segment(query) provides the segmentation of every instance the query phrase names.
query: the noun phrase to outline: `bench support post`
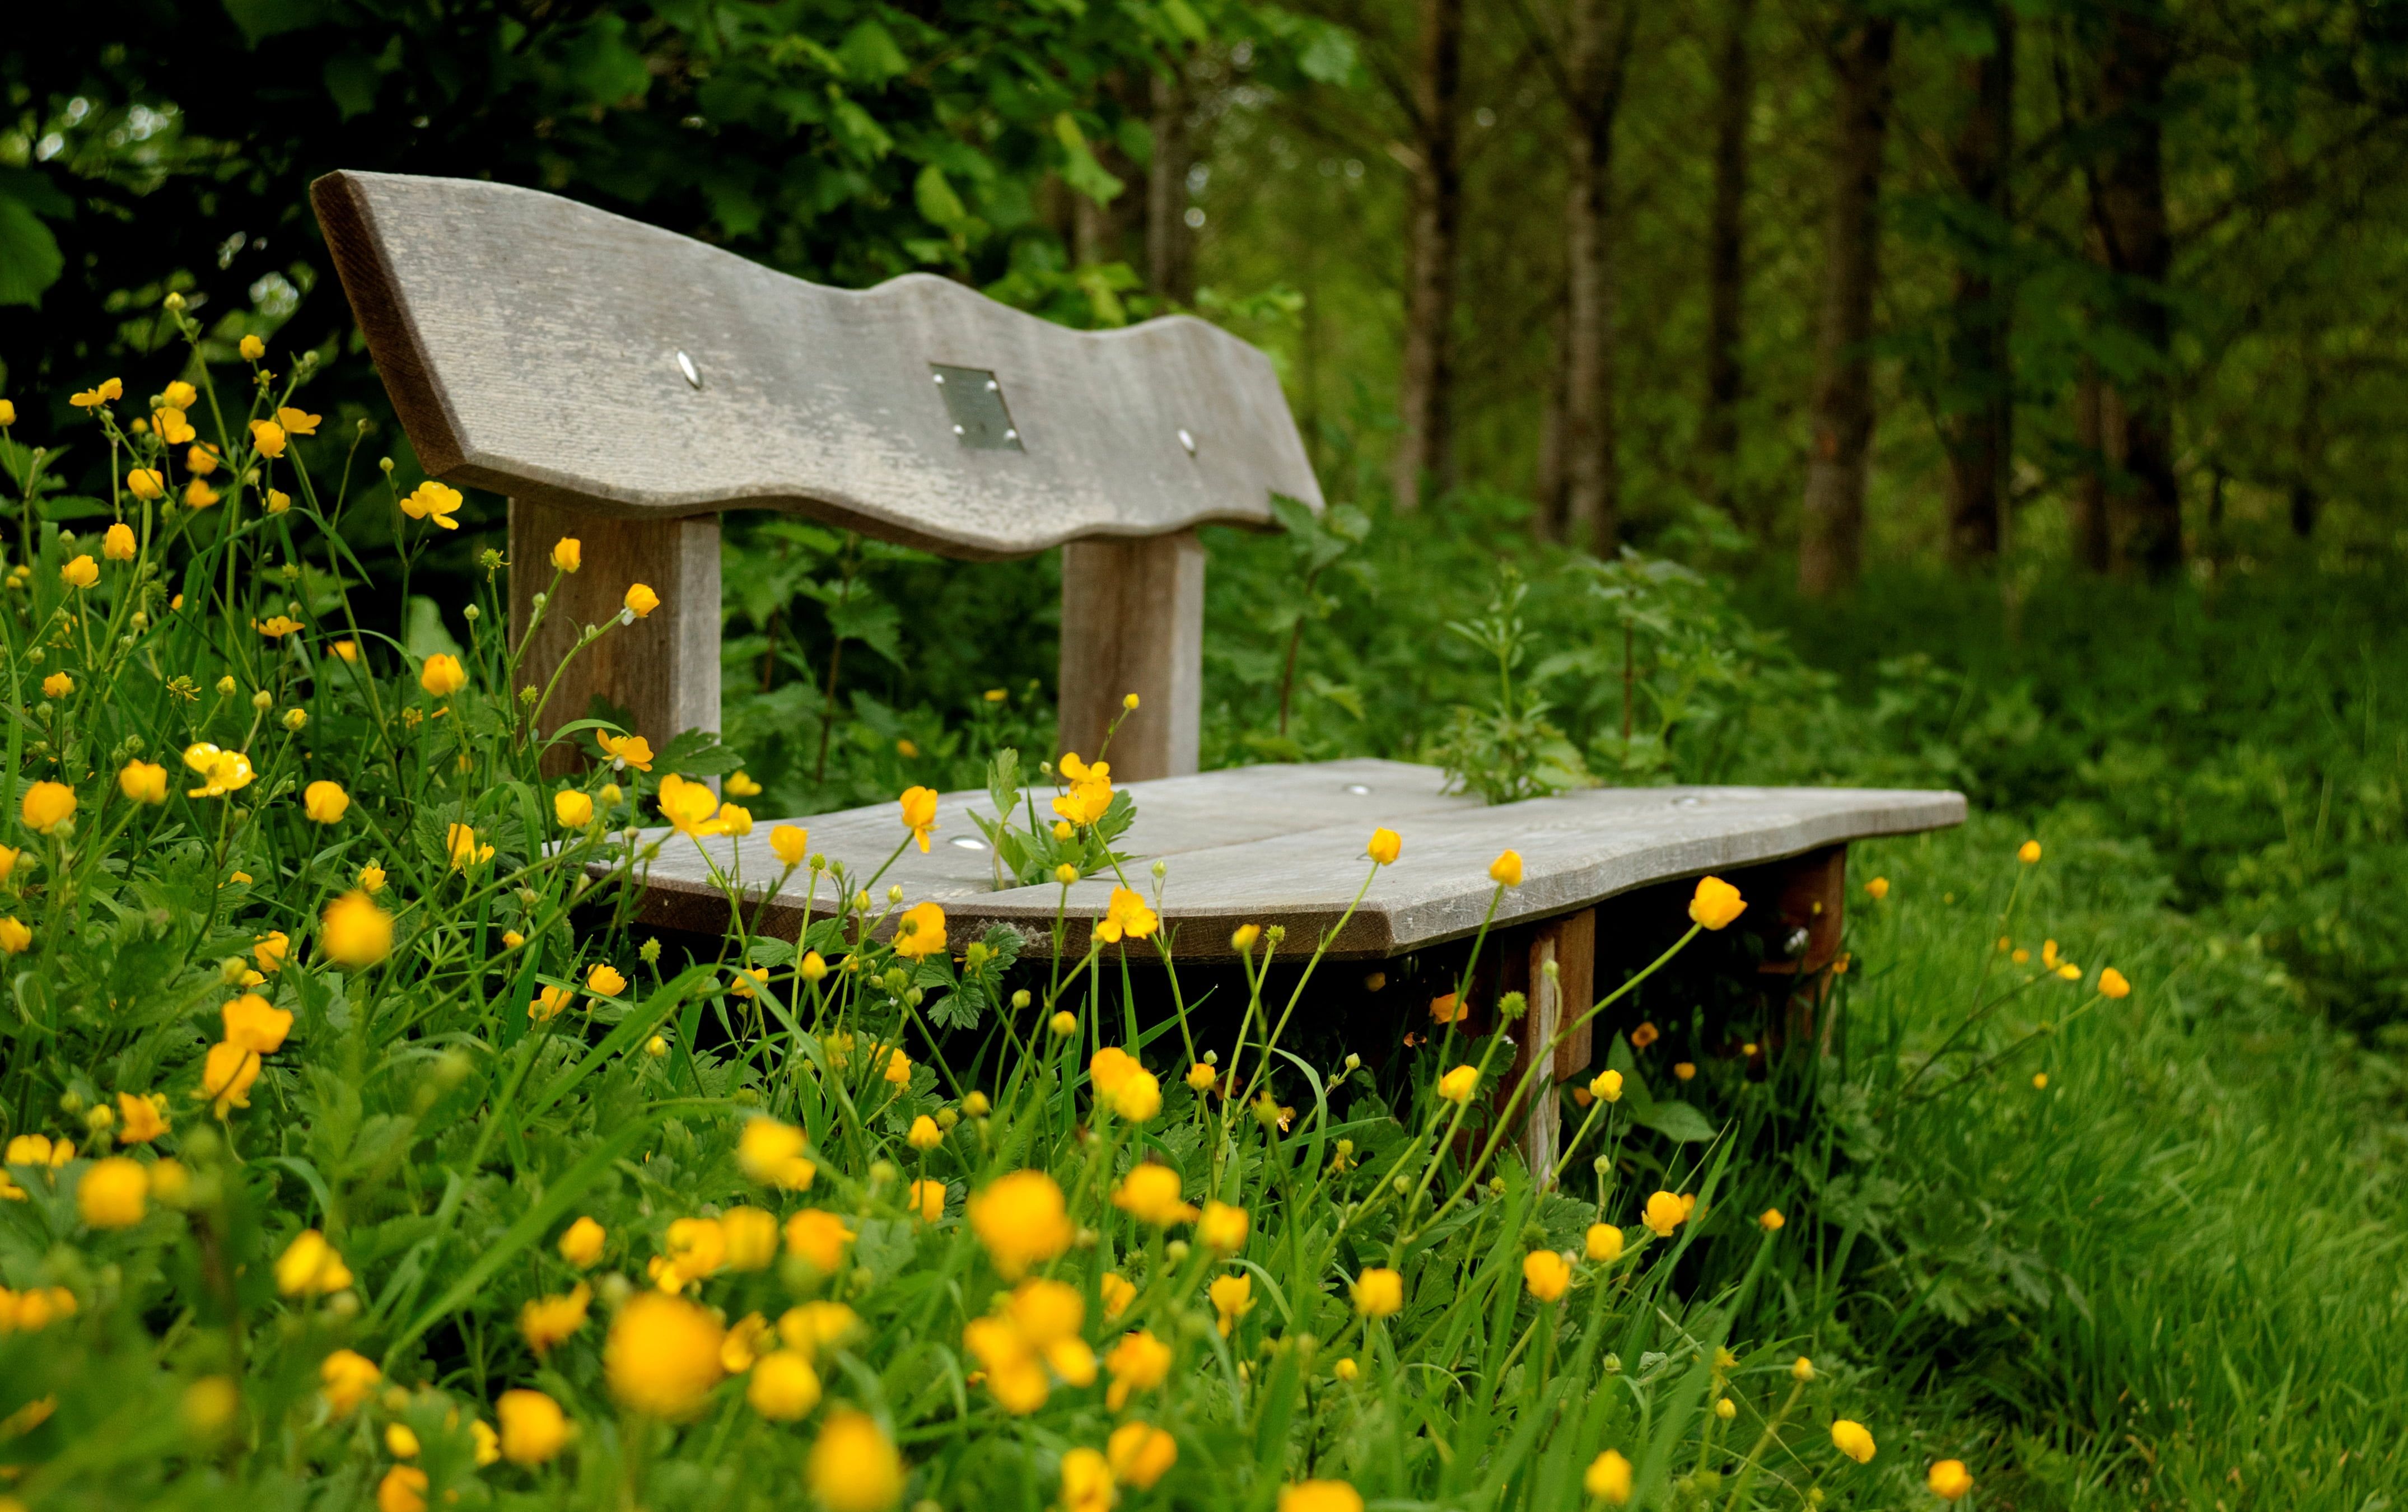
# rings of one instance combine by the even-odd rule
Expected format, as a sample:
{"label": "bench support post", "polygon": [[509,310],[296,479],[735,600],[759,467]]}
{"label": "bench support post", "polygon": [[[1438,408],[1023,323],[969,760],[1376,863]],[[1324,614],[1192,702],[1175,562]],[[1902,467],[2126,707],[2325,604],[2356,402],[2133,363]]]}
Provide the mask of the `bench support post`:
{"label": "bench support post", "polygon": [[1184,530],[1147,539],[1080,540],[1063,547],[1058,749],[1094,758],[1126,694],[1138,693],[1141,704],[1114,737],[1109,758],[1116,783],[1187,774],[1197,770],[1200,730],[1205,553],[1194,531]]}
{"label": "bench support post", "polygon": [[[718,730],[720,719],[720,531],[716,516],[654,521],[611,519],[566,511],[514,498],[509,503],[510,632],[514,646],[531,623],[533,595],[552,590],[544,619],[521,663],[517,682],[541,689],[589,624],[600,625],[622,610],[627,586],[642,581],[658,594],[662,604],[648,617],[610,631],[571,661],[541,718],[544,732],[586,716],[594,695],[634,715],[633,732],[646,737],[657,751],[688,727]],[[580,540],[582,566],[552,589],[552,545],[565,535]],[[576,755],[562,747],[547,754],[542,770],[556,775],[577,766]],[[580,753],[593,754],[591,737],[576,742]]]}
{"label": "bench support post", "polygon": [[[1593,907],[1538,925],[1528,946],[1527,1009],[1514,1030],[1518,1043],[1508,1086],[1517,1086],[1532,1057],[1555,1038],[1567,1019],[1576,1018],[1593,1005],[1596,912]],[[1584,1023],[1558,1046],[1521,1110],[1516,1138],[1526,1164],[1541,1190],[1554,1187],[1555,1166],[1561,1157],[1560,1103],[1555,1087],[1586,1069],[1593,1056],[1592,1026]]]}

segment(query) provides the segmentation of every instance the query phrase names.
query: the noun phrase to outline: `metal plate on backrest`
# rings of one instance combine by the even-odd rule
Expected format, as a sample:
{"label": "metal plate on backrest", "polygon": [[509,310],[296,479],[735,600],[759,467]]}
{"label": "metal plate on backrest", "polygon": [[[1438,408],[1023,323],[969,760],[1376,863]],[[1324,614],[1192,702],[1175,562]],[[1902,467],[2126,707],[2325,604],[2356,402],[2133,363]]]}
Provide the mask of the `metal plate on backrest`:
{"label": "metal plate on backrest", "polygon": [[[437,475],[557,507],[624,517],[687,516],[737,507],[788,510],[958,557],[1017,556],[1076,538],[1155,536],[1211,522],[1269,526],[1275,492],[1318,507],[1322,498],[1272,367],[1261,352],[1202,321],[1175,316],[1116,331],[1076,332],[1010,309],[948,280],[915,273],[859,293],[815,286],[683,237],[540,192],[472,180],[338,172],[311,190],[341,279],[401,419],[423,464]],[[932,361],[993,377],[1009,437],[969,445],[973,424],[935,400]]]}
{"label": "metal plate on backrest", "polygon": [[964,447],[985,450],[1025,451],[1018,430],[1013,425],[997,379],[991,371],[933,363],[929,367],[956,435]]}

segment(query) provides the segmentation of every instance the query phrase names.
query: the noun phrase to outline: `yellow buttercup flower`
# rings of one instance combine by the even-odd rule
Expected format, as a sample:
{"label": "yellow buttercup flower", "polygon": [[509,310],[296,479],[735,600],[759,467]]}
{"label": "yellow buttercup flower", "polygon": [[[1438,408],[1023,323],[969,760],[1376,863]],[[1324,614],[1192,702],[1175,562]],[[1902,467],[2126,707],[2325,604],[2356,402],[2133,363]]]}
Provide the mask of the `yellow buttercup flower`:
{"label": "yellow buttercup flower", "polygon": [[607,963],[598,963],[590,969],[586,980],[587,990],[605,997],[614,997],[624,991],[627,986],[627,979],[618,971]]}
{"label": "yellow buttercup flower", "polygon": [[1800,1356],[1796,1358],[1790,1370],[1793,1378],[1799,1382],[1810,1382],[1815,1378],[1815,1371],[1810,1357]]}
{"label": "yellow buttercup flower", "polygon": [[405,514],[419,520],[432,519],[437,526],[447,530],[458,529],[458,521],[453,517],[464,504],[464,496],[457,490],[431,479],[423,482],[410,494],[400,500],[400,507]]}
{"label": "yellow buttercup flower", "polygon": [[556,822],[567,828],[583,828],[593,822],[595,811],[592,797],[583,791],[572,788],[556,791],[552,799]]}
{"label": "yellow buttercup flower", "polygon": [[283,407],[277,410],[276,419],[280,427],[292,436],[313,436],[322,416],[306,412],[296,408]]}
{"label": "yellow buttercup flower", "polygon": [[638,619],[645,618],[658,607],[661,601],[659,596],[647,584],[636,583],[627,589],[623,600],[625,611]]}
{"label": "yellow buttercup flower", "polygon": [[915,960],[943,953],[947,947],[946,918],[941,906],[933,901],[924,901],[906,911],[896,922],[892,947],[897,955]]}
{"label": "yellow buttercup flower", "polygon": [[1254,1306],[1251,1273],[1220,1275],[1208,1287],[1208,1296],[1217,1315],[1219,1332],[1226,1338],[1233,1332],[1236,1323]]}
{"label": "yellow buttercup flower", "polygon": [[739,1169],[752,1181],[792,1190],[808,1189],[815,1175],[815,1166],[804,1157],[808,1139],[803,1130],[761,1115],[747,1120],[739,1135],[737,1157]]}
{"label": "yellow buttercup flower", "polygon": [[1552,1303],[1560,1299],[1569,1288],[1572,1275],[1570,1264],[1562,1254],[1552,1250],[1537,1250],[1526,1254],[1522,1267],[1526,1289],[1534,1298],[1542,1303]]}
{"label": "yellow buttercup flower", "polygon": [[110,526],[105,534],[102,554],[108,560],[119,562],[132,561],[137,554],[138,544],[135,533],[129,526],[121,522]]}
{"label": "yellow buttercup flower", "polygon": [[934,1223],[942,1218],[946,1202],[946,1188],[944,1182],[926,1179],[915,1179],[910,1183],[907,1193],[906,1205],[925,1222]]}
{"label": "yellow buttercup flower", "polygon": [[33,783],[25,789],[21,801],[21,817],[27,828],[37,833],[47,834],[72,816],[78,808],[79,800],[72,787],[55,781],[45,780]]}
{"label": "yellow buttercup flower", "polygon": [[1217,1080],[1217,1068],[1205,1062],[1199,1061],[1192,1064],[1185,1079],[1186,1085],[1198,1094],[1208,1093]]}
{"label": "yellow buttercup flower", "polygon": [[1487,870],[1492,880],[1505,886],[1517,887],[1522,885],[1524,877],[1524,862],[1518,852],[1509,849],[1500,854]]}
{"label": "yellow buttercup flower", "polygon": [[1208,1248],[1226,1254],[1236,1254],[1245,1247],[1251,1229],[1251,1217],[1245,1208],[1209,1199],[1197,1221],[1196,1234],[1198,1241]]}
{"label": "yellow buttercup flower", "polygon": [[1616,1506],[1627,1505],[1632,1495],[1634,1473],[1632,1463],[1617,1450],[1606,1449],[1591,1462],[1584,1475],[1584,1488],[1589,1496]]}
{"label": "yellow buttercup flower", "polygon": [[605,1374],[611,1392],[624,1407],[653,1418],[680,1421],[697,1413],[724,1374],[720,1355],[724,1331],[708,1311],[681,1297],[650,1289],[639,1291],[619,1309],[607,1336],[604,1350]]}
{"label": "yellow buttercup flower", "polygon": [[1975,1483],[1963,1461],[1950,1459],[1936,1462],[1928,1472],[1927,1486],[1931,1492],[1944,1502],[1956,1502],[1970,1494]]}
{"label": "yellow buttercup flower", "polygon": [[137,468],[129,471],[125,479],[127,490],[138,499],[148,501],[161,499],[165,495],[165,482],[162,473],[157,469]]}
{"label": "yellow buttercup flower", "polygon": [[95,409],[122,398],[123,391],[122,381],[112,377],[90,390],[77,392],[71,396],[69,403],[76,408]]}
{"label": "yellow buttercup flower", "polygon": [[221,1015],[224,1040],[264,1056],[280,1050],[294,1019],[292,1012],[275,1008],[265,997],[248,991],[222,1004]]}
{"label": "yellow buttercup flower", "polygon": [[784,1230],[788,1252],[803,1260],[823,1276],[833,1276],[841,1269],[844,1250],[856,1236],[854,1231],[846,1226],[839,1216],[824,1210],[805,1208],[791,1216]]}
{"label": "yellow buttercup flower", "polygon": [[1678,1194],[1660,1189],[1648,1198],[1642,1211],[1641,1222],[1659,1238],[1669,1238],[1688,1217],[1693,1205]]}
{"label": "yellow buttercup flower", "polygon": [[446,849],[451,870],[464,870],[491,859],[495,848],[490,843],[480,843],[480,834],[470,826],[454,822],[447,826]]}
{"label": "yellow buttercup flower", "polygon": [[2128,996],[2131,990],[2130,983],[2117,969],[2110,967],[2101,971],[2098,984],[2098,990],[2108,999],[2120,1000]]}
{"label": "yellow buttercup flower", "polygon": [[387,1470],[377,1487],[376,1503],[378,1512],[427,1512],[425,1496],[430,1479],[426,1472],[411,1465],[396,1464]]}
{"label": "yellow buttercup flower", "polygon": [[1166,1431],[1142,1422],[1131,1422],[1115,1429],[1108,1441],[1105,1455],[1114,1479],[1142,1491],[1151,1490],[1178,1461],[1177,1441]]}
{"label": "yellow buttercup flower", "polygon": [[1886,876],[1878,876],[1865,885],[1864,891],[1869,898],[1876,901],[1885,899],[1890,890],[1891,885]]}
{"label": "yellow buttercup flower", "polygon": [[499,1427],[498,1447],[501,1457],[522,1466],[541,1465],[557,1456],[569,1441],[569,1425],[561,1405],[547,1393],[528,1389],[513,1389],[503,1392],[495,1401],[494,1409]]}
{"label": "yellow buttercup flower", "polygon": [[298,631],[304,627],[301,622],[284,614],[276,614],[263,621],[253,621],[253,627],[271,640],[280,640]]}
{"label": "yellow buttercup flower", "polygon": [[366,1399],[382,1375],[375,1362],[350,1349],[339,1349],[325,1357],[321,1365],[322,1390],[337,1418],[345,1417]]}
{"label": "yellow buttercup flower", "polygon": [[343,818],[351,803],[351,798],[339,785],[330,780],[319,780],[308,785],[304,793],[304,810],[308,819],[322,825],[336,824]]}
{"label": "yellow buttercup flower", "polygon": [[1768,1208],[1758,1218],[1759,1227],[1768,1232],[1777,1231],[1785,1226],[1785,1217],[1777,1208]]}
{"label": "yellow buttercup flower", "polygon": [[1619,1072],[1609,1069],[1602,1072],[1588,1084],[1587,1089],[1596,1100],[1611,1103],[1620,1101],[1624,1090],[1624,1078]]}
{"label": "yellow buttercup flower", "polygon": [[149,1143],[170,1130],[170,1124],[167,1116],[167,1100],[165,1094],[157,1093],[140,1095],[121,1091],[116,1098],[122,1122],[116,1137],[124,1145]]}
{"label": "yellow buttercup flower", "polygon": [[603,732],[596,737],[603,755],[613,762],[640,771],[649,772],[655,758],[647,740],[639,735],[615,736]]}
{"label": "yellow buttercup flower", "polygon": [[1108,1320],[1114,1320],[1122,1316],[1136,1297],[1136,1289],[1133,1283],[1117,1273],[1108,1272],[1099,1279],[1098,1289],[1104,1303],[1105,1316]]}
{"label": "yellow buttercup flower", "polygon": [[539,1360],[586,1324],[592,1293],[590,1287],[580,1281],[569,1293],[546,1296],[529,1300],[522,1307],[519,1319],[521,1332]]}
{"label": "yellow buttercup flower", "polygon": [[461,661],[450,654],[437,653],[427,656],[421,670],[419,678],[420,685],[429,694],[437,698],[445,698],[459,691],[466,685],[467,678]]}
{"label": "yellow buttercup flower", "polygon": [[1362,1272],[1353,1284],[1352,1295],[1356,1313],[1369,1318],[1389,1318],[1401,1311],[1404,1303],[1402,1275],[1398,1271],[1386,1268],[1370,1268]]}
{"label": "yellow buttercup flower", "polygon": [[1140,894],[1127,888],[1115,886],[1111,894],[1105,917],[1096,928],[1096,937],[1107,943],[1118,943],[1124,937],[1142,940],[1154,934],[1158,927],[1158,916]]}
{"label": "yellow buttercup flower", "polygon": [[1710,876],[1699,879],[1689,907],[1689,915],[1693,921],[1709,930],[1720,930],[1737,919],[1743,911],[1745,903],[1738,888],[1717,877]]}
{"label": "yellow buttercup flower", "polygon": [[924,855],[931,850],[931,834],[937,827],[937,807],[939,796],[934,789],[922,786],[911,786],[903,793],[900,799],[901,821]]}
{"label": "yellow buttercup flower", "polygon": [[282,930],[271,930],[260,937],[254,946],[252,952],[260,972],[271,974],[280,970],[290,953],[290,937]]}
{"label": "yellow buttercup flower", "polygon": [[167,773],[165,765],[144,762],[137,758],[127,763],[118,775],[121,793],[131,801],[153,806],[165,803],[168,796]]}
{"label": "yellow buttercup flower", "polygon": [[238,344],[238,353],[245,361],[256,362],[265,356],[266,348],[264,341],[255,335],[245,335]]}
{"label": "yellow buttercup flower", "polygon": [[1868,1463],[1877,1452],[1873,1437],[1864,1426],[1850,1419],[1841,1418],[1832,1423],[1830,1432],[1834,1447],[1859,1464]]}
{"label": "yellow buttercup flower", "polygon": [[1197,1218],[1199,1211],[1183,1200],[1182,1176],[1170,1166],[1150,1161],[1133,1166],[1111,1192],[1111,1202],[1140,1222],[1161,1229]]}
{"label": "yellow buttercup flower", "polygon": [[1034,1170],[1022,1170],[1006,1174],[971,1196],[967,1206],[967,1220],[1004,1278],[1015,1281],[1033,1265],[1055,1259],[1068,1248],[1075,1235],[1062,1190],[1048,1174]]}
{"label": "yellow buttercup flower", "polygon": [[1619,1259],[1624,1251],[1624,1235],[1620,1226],[1600,1223],[1590,1226],[1585,1232],[1584,1256],[1592,1261],[1610,1263]]}
{"label": "yellow buttercup flower", "polygon": [[[328,958],[339,966],[357,969],[379,964],[390,954],[394,929],[393,916],[374,903],[367,890],[354,890],[342,895],[328,905],[321,921],[320,943]],[[371,870],[376,872],[376,886],[383,884],[381,869],[367,868],[361,873],[364,886]]]}
{"label": "yellow buttercup flower", "polygon": [[770,831],[770,847],[773,854],[781,864],[790,869],[802,865],[808,856],[809,833],[806,828],[792,825],[778,825]]}
{"label": "yellow buttercup flower", "polygon": [[204,510],[214,506],[222,501],[222,495],[196,476],[189,482],[183,497],[184,503],[190,508],[195,510]]}
{"label": "yellow buttercup flower", "polygon": [[590,1216],[581,1216],[561,1235],[556,1248],[566,1262],[579,1270],[590,1269],[601,1257],[607,1239],[607,1231]]}
{"label": "yellow buttercup flower", "polygon": [[751,778],[746,771],[740,770],[725,778],[723,785],[726,795],[735,798],[752,798],[765,791],[758,782]]}
{"label": "yellow buttercup flower", "polygon": [[73,693],[75,685],[73,678],[64,672],[51,674],[43,680],[41,686],[44,698],[54,700],[64,699]]}
{"label": "yellow buttercup flower", "polygon": [[679,833],[699,838],[727,833],[727,825],[716,817],[720,799],[704,783],[691,782],[673,772],[663,777],[656,799],[662,815]]}
{"label": "yellow buttercup flower", "polygon": [[761,1358],[752,1369],[747,1384],[746,1402],[761,1418],[785,1423],[799,1420],[815,1407],[822,1397],[822,1381],[808,1357],[796,1349],[778,1349]]}
{"label": "yellow buttercup flower", "polygon": [[906,1481],[903,1462],[893,1442],[871,1418],[856,1410],[832,1411],[811,1450],[807,1469],[810,1488],[828,1512],[886,1512],[900,1501]]}
{"label": "yellow buttercup flower", "polygon": [[1117,1501],[1111,1464],[1102,1453],[1091,1447],[1081,1447],[1068,1449],[1060,1459],[1060,1492],[1056,1505],[1060,1512],[1109,1512]]}
{"label": "yellow buttercup flower", "polygon": [[113,1156],[99,1159],[85,1171],[77,1192],[79,1217],[93,1229],[121,1229],[141,1222],[146,1211],[150,1184],[145,1166],[130,1159]]}
{"label": "yellow buttercup flower", "polygon": [[283,427],[273,421],[264,420],[252,420],[250,425],[254,450],[261,455],[273,459],[283,456],[287,444],[287,434]]}
{"label": "yellow buttercup flower", "polygon": [[1459,1104],[1468,1102],[1477,1088],[1480,1078],[1479,1069],[1476,1065],[1465,1064],[1456,1067],[1442,1075],[1438,1082],[1438,1092],[1441,1098]]}
{"label": "yellow buttercup flower", "polygon": [[196,1095],[212,1102],[214,1114],[222,1119],[232,1107],[249,1107],[248,1093],[261,1073],[262,1061],[259,1053],[241,1044],[226,1042],[212,1045],[205,1058],[201,1087]]}
{"label": "yellow buttercup flower", "polygon": [[351,1287],[354,1278],[337,1250],[315,1228],[302,1231],[286,1246],[275,1263],[275,1275],[280,1294],[287,1297],[328,1295]]}
{"label": "yellow buttercup flower", "polygon": [[1367,846],[1367,855],[1377,864],[1383,866],[1392,864],[1398,858],[1401,849],[1401,838],[1397,832],[1383,827],[1376,828]]}
{"label": "yellow buttercup flower", "polygon": [[2035,839],[2028,839],[2017,850],[2017,858],[2025,864],[2036,864],[2041,858],[2042,853],[2041,843]]}
{"label": "yellow buttercup flower", "polygon": [[1360,1494],[1349,1482],[1334,1479],[1314,1479],[1283,1486],[1279,1494],[1277,1512],[1363,1512],[1364,1503]]}
{"label": "yellow buttercup flower", "polygon": [[1108,1409],[1116,1412],[1123,1409],[1131,1394],[1154,1390],[1167,1379],[1174,1359],[1172,1349],[1149,1331],[1140,1330],[1125,1333],[1104,1357],[1104,1367],[1113,1379],[1107,1395]]}

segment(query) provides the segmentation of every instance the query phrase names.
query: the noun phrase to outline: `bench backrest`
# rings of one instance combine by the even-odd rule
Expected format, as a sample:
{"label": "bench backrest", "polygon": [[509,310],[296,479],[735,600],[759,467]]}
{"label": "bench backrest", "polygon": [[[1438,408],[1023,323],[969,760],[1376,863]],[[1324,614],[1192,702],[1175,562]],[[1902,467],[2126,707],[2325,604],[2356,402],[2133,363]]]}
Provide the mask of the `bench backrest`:
{"label": "bench backrest", "polygon": [[[1208,323],[1174,316],[1119,331],[1078,332],[1037,319],[941,278],[911,274],[861,293],[816,286],[678,235],[538,191],[473,180],[337,172],[312,186],[335,264],[405,429],[429,473],[511,497],[514,562],[563,532],[593,537],[576,589],[605,614],[629,576],[674,580],[692,601],[716,582],[716,536],[696,520],[731,508],[781,509],[958,558],[1002,558],[1081,541],[1065,562],[1064,743],[1092,751],[1094,715],[1130,690],[1159,700],[1159,717],[1134,722],[1115,754],[1132,777],[1192,770],[1200,676],[1201,558],[1191,531],[1205,522],[1270,526],[1273,493],[1319,506],[1319,491],[1275,374],[1265,354]],[[652,720],[715,726],[717,601],[665,604],[669,620],[596,665],[604,696]],[[549,570],[516,573],[524,598]],[[554,705],[566,717],[583,713],[584,698]],[[627,561],[596,561],[595,540]],[[577,606],[554,609],[572,630]]]}

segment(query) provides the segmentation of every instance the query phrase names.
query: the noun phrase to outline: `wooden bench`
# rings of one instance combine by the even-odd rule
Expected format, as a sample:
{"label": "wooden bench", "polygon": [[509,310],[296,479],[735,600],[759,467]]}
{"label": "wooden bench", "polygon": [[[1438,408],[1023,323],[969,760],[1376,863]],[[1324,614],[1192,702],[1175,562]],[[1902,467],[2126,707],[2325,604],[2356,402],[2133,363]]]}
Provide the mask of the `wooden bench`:
{"label": "wooden bench", "polygon": [[[1140,866],[1169,857],[1162,912],[1180,958],[1226,957],[1236,924],[1281,924],[1306,940],[1338,925],[1363,877],[1365,842],[1377,824],[1399,830],[1407,846],[1331,942],[1340,957],[1386,958],[1470,935],[1489,904],[1488,862],[1510,845],[1526,867],[1498,917],[1531,1000],[1520,1044],[1541,1044],[1588,997],[1599,901],[1673,878],[1770,864],[1751,923],[1772,941],[1768,970],[1815,973],[1838,948],[1846,842],[1961,822],[1956,793],[1724,787],[1603,789],[1498,807],[1446,791],[1436,769],[1372,759],[1197,772],[1204,559],[1195,528],[1209,522],[1271,528],[1274,493],[1321,508],[1321,496],[1273,370],[1262,353],[1185,316],[1096,334],[1052,325],[942,279],[913,274],[860,293],[816,287],[684,238],[538,192],[475,181],[337,172],[312,188],[337,266],[404,426],[429,473],[509,496],[512,579],[513,627],[524,626],[558,536],[582,540],[583,570],[564,582],[526,664],[547,669],[638,579],[660,590],[662,609],[579,658],[551,708],[578,718],[599,693],[653,740],[719,724],[720,554],[716,511],[741,507],[787,511],[963,559],[1010,557],[1063,545],[1058,749],[1093,754],[1127,692],[1143,701],[1110,751],[1139,814],[1122,847]],[[983,794],[942,798],[936,847],[889,872],[911,897],[941,900],[962,940],[1000,922],[1049,951],[1056,887],[996,888],[993,860],[966,813]],[[728,905],[693,846],[663,846],[643,903],[648,922],[716,933]],[[890,804],[809,818],[813,848],[867,875],[901,835]],[[715,840],[714,859],[753,880],[777,877],[764,819],[748,840]],[[1081,952],[1112,884],[1092,879],[1071,888],[1069,948]],[[803,920],[807,871],[767,904],[769,927],[790,934]],[[1534,1163],[1553,1140],[1552,1098],[1524,1138]],[[1570,1044],[1555,1069],[1570,1077],[1590,1057]]]}

